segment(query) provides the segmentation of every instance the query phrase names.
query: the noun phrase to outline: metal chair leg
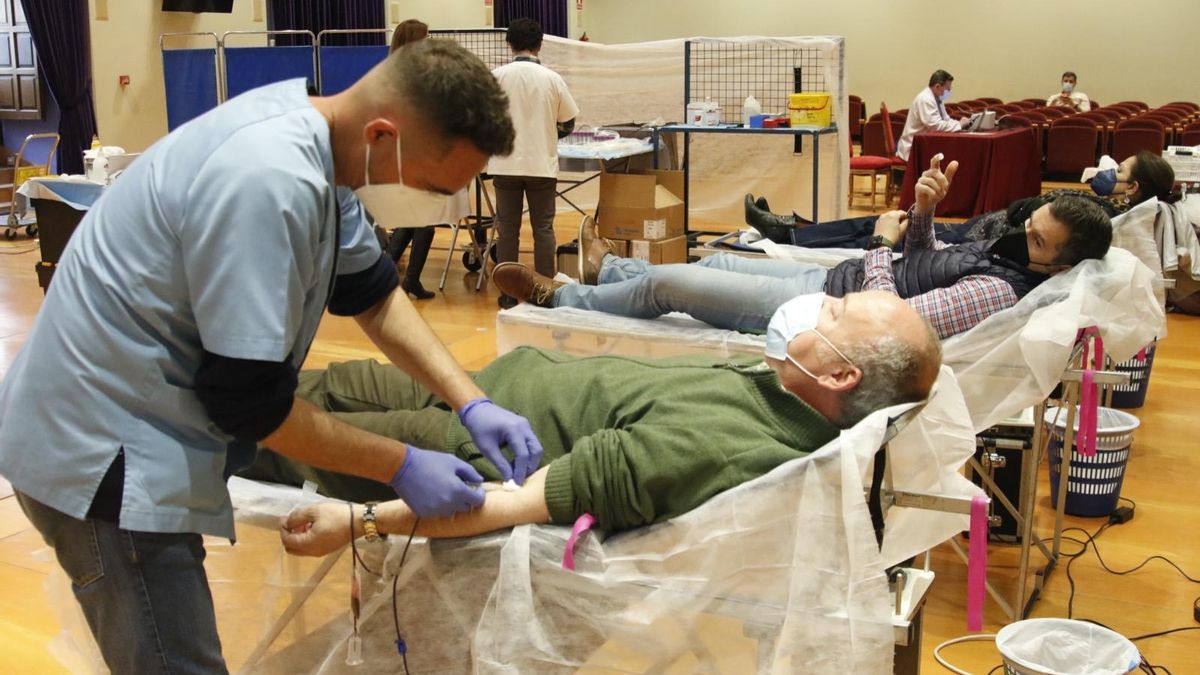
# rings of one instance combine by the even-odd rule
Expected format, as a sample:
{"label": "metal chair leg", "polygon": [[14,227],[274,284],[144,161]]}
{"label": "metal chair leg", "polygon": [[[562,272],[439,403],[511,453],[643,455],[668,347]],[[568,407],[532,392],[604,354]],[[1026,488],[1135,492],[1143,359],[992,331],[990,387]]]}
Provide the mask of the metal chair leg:
{"label": "metal chair leg", "polygon": [[444,267],[439,286],[439,290],[443,290],[447,279],[448,271],[452,261],[455,251],[456,243],[460,225],[456,222],[451,224],[452,231],[452,240],[450,244],[446,261]]}

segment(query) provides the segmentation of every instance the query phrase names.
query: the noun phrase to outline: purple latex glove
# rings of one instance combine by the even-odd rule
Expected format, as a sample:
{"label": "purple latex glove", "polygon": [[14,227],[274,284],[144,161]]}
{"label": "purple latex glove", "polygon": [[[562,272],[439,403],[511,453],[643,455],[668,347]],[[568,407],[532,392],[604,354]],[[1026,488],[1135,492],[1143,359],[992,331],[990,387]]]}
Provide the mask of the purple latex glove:
{"label": "purple latex glove", "polygon": [[418,517],[443,517],[483,505],[484,493],[480,485],[484,479],[471,465],[450,454],[425,450],[408,445],[405,461],[389,483],[400,498],[404,500]]}
{"label": "purple latex glove", "polygon": [[[469,433],[480,452],[497,467],[503,480],[513,480],[521,486],[528,476],[538,469],[543,453],[543,449],[527,420],[493,403],[490,399],[482,397],[469,401],[459,412],[460,420]],[[511,467],[501,451],[501,446],[507,444],[513,456],[513,463]]]}

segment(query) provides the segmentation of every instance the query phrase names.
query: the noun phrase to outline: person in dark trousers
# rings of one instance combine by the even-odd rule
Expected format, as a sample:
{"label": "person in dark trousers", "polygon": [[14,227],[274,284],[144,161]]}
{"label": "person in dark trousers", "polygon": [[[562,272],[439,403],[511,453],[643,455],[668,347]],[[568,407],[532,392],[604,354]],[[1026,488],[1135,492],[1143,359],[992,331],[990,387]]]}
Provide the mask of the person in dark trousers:
{"label": "person in dark trousers", "polygon": [[[551,278],[555,273],[556,245],[554,231],[556,184],[558,171],[557,140],[573,130],[578,108],[561,76],[540,64],[538,58],[543,36],[541,25],[533,19],[519,18],[511,22],[505,37],[513,53],[513,61],[492,71],[509,99],[510,111],[516,130],[515,150],[508,156],[489,161],[488,172],[493,176],[496,199],[496,222],[498,229],[497,258],[499,262],[514,262],[518,259],[523,197],[527,201],[534,238],[535,270]],[[500,307],[513,307],[517,301],[509,295],[500,295]]]}

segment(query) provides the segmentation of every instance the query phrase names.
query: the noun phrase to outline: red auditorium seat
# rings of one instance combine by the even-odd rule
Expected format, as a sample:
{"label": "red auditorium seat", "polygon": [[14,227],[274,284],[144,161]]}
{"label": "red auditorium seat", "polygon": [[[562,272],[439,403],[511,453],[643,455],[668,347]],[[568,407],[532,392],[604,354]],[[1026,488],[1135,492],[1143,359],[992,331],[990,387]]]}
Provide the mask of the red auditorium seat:
{"label": "red auditorium seat", "polygon": [[1192,102],[1182,101],[1167,103],[1168,106],[1180,106],[1185,107],[1195,112],[1200,112],[1200,104]]}
{"label": "red auditorium seat", "polygon": [[1164,127],[1153,120],[1147,120],[1142,117],[1125,121],[1118,125],[1113,135],[1112,144],[1112,157],[1119,162],[1145,149],[1160,154],[1165,146],[1165,136]]}
{"label": "red auditorium seat", "polygon": [[1094,120],[1066,117],[1051,122],[1046,139],[1046,172],[1054,174],[1073,174],[1081,172],[1085,168],[1095,165],[1097,157],[1096,151],[1100,134],[1100,127]]}
{"label": "red auditorium seat", "polygon": [[[890,206],[893,188],[898,195],[899,189],[903,182],[903,174],[907,165],[906,161],[896,156],[896,144],[895,140],[898,135],[892,127],[884,126],[884,138],[887,155],[892,161],[889,189],[886,198]],[[886,117],[890,115],[885,102],[880,104],[881,114]],[[903,125],[900,126],[900,134],[903,130]]]}
{"label": "red auditorium seat", "polygon": [[1143,111],[1148,110],[1149,106],[1145,103],[1140,101],[1123,101],[1119,104],[1127,104],[1132,105]]}
{"label": "red auditorium seat", "polygon": [[862,146],[862,154],[870,156],[886,156],[886,148],[884,138],[882,116],[877,113],[870,116],[863,129]]}
{"label": "red auditorium seat", "polygon": [[1024,127],[1029,128],[1033,131],[1035,139],[1035,151],[1039,161],[1039,167],[1044,157],[1044,136],[1042,125],[1044,118],[1023,112],[1017,112],[1005,115],[997,120],[997,125],[1001,128],[1011,128]]}
{"label": "red auditorium seat", "polygon": [[1178,143],[1182,145],[1191,146],[1200,145],[1200,122],[1193,122],[1185,128],[1179,138]]}
{"label": "red auditorium seat", "polygon": [[855,95],[850,95],[848,99],[848,120],[850,131],[850,137],[861,142],[865,115],[864,104],[861,98]]}

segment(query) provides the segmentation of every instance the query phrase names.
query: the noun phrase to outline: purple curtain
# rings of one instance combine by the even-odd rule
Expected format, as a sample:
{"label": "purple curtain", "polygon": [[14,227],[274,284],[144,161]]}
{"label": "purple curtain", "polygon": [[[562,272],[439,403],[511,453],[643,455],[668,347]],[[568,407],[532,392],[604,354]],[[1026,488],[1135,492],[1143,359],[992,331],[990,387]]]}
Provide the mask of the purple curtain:
{"label": "purple curtain", "polygon": [[541,23],[544,34],[567,38],[567,6],[568,0],[495,0],[494,7],[494,23],[497,28],[506,28],[513,19],[525,17],[535,19]]}
{"label": "purple curtain", "polygon": [[[384,19],[384,3],[380,0],[340,0],[333,2],[326,0],[270,0],[270,30],[309,30],[315,35],[324,30],[347,29],[381,29],[386,27]],[[385,45],[386,33],[356,35],[338,35],[328,36],[322,40],[322,46]],[[280,46],[291,45],[308,45],[307,39],[299,36],[278,36],[275,43]]]}
{"label": "purple curtain", "polygon": [[40,0],[22,0],[33,43],[38,56],[40,70],[60,110],[59,132],[61,139],[58,154],[58,171],[81,175],[83,171],[82,153],[90,146],[96,127],[92,90],[90,58],[90,37],[87,0],[62,0],[51,2]]}

